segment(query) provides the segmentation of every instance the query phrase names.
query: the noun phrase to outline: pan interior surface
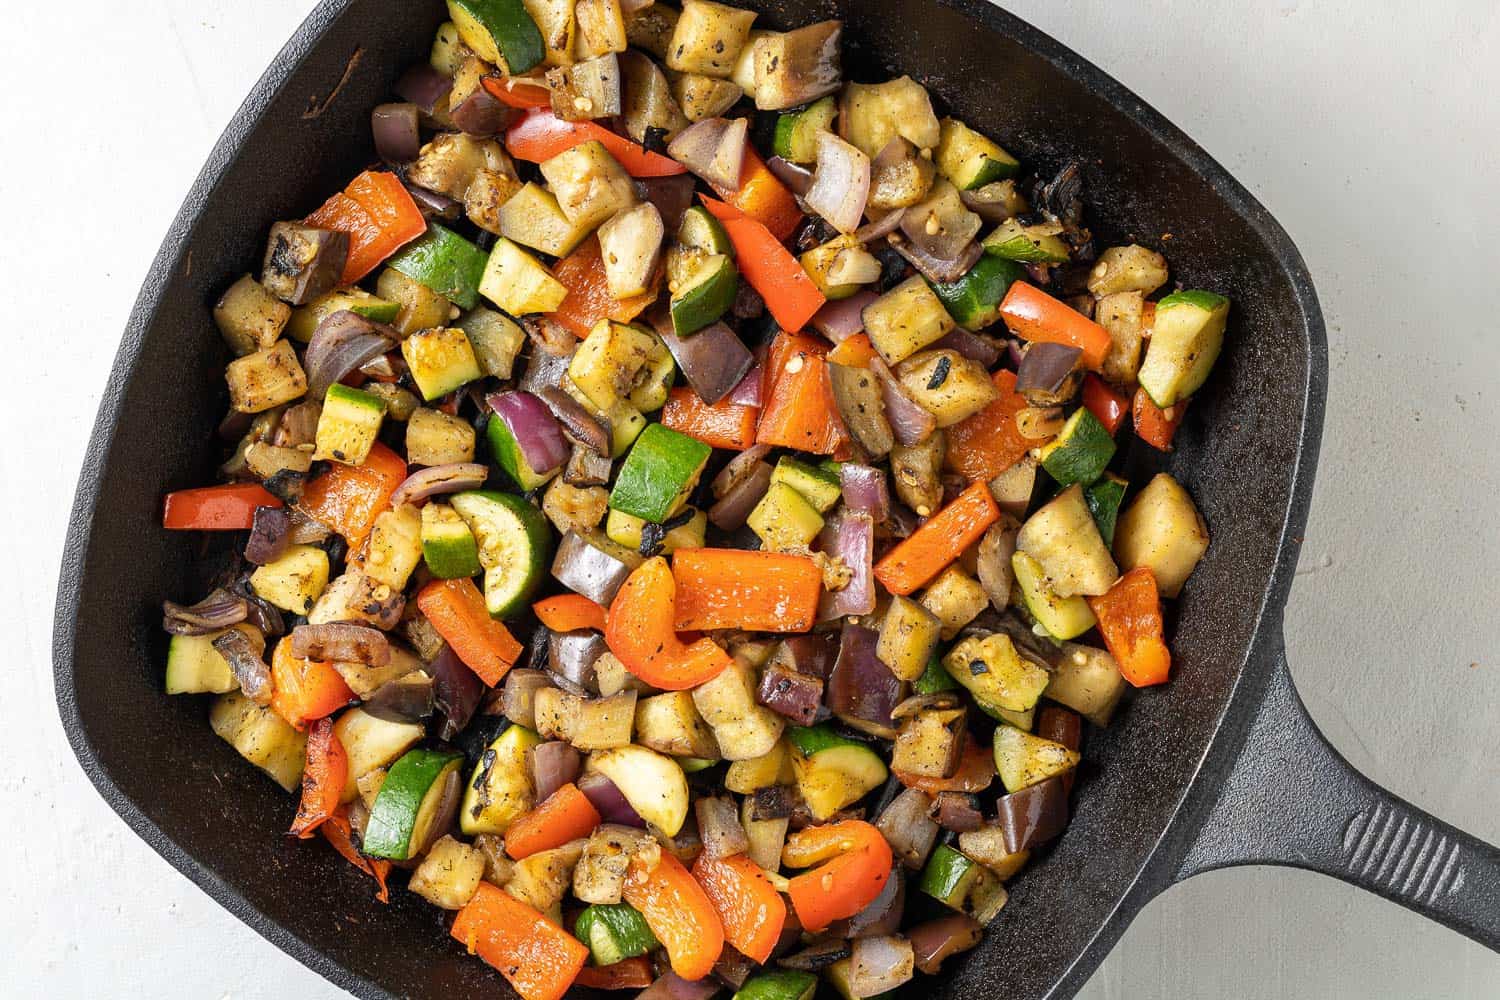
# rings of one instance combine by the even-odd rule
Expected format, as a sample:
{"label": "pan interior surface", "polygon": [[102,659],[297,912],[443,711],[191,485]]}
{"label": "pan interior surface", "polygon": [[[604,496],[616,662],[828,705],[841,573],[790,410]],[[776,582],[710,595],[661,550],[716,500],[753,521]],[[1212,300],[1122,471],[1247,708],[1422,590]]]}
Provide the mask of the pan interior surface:
{"label": "pan interior surface", "polygon": [[[447,939],[445,913],[400,890],[387,907],[375,902],[370,880],[321,845],[285,838],[295,805],[206,726],[206,700],[163,696],[160,601],[201,596],[192,573],[198,540],[156,530],[161,492],[211,481],[217,450],[211,432],[224,412],[223,349],[208,307],[234,276],[255,268],[268,226],[309,211],[372,159],[368,115],[403,68],[424,58],[443,5],[331,0],[321,5],[250,99],[214,153],[151,272],[124,340],[82,479],[62,578],[56,646],[62,719],[85,767],[110,803],[164,856],[268,938],[337,983],[362,995],[429,997],[509,990],[499,976]],[[1003,984],[1011,996],[1043,995],[1088,973],[1078,962],[1113,917],[1169,824],[1221,721],[1264,616],[1274,619],[1282,594],[1270,593],[1294,496],[1308,407],[1321,394],[1321,341],[1300,261],[1273,220],[1192,144],[1084,62],[982,1],[862,0],[858,3],[754,3],[777,28],[838,16],[846,23],[846,76],[862,81],[907,73],[928,86],[942,107],[996,138],[1040,174],[1076,160],[1082,168],[1087,217],[1101,247],[1136,239],[1167,253],[1176,282],[1226,293],[1235,302],[1225,353],[1178,436],[1179,451],[1164,457],[1136,441],[1127,459],[1133,484],[1164,467],[1185,483],[1209,523],[1213,543],[1177,607],[1173,681],[1127,702],[1108,731],[1091,730],[1068,833],[1012,883],[1011,901],[980,947],[909,989],[943,997]]]}

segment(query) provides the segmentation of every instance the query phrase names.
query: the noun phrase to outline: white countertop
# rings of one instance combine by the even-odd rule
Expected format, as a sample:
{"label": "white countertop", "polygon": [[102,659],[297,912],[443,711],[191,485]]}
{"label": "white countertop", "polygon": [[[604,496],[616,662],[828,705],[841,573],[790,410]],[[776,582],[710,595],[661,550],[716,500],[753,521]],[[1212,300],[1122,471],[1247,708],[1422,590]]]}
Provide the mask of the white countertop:
{"label": "white countertop", "polygon": [[[1500,225],[1494,165],[1500,154],[1500,8],[1484,0],[1397,4],[1137,0],[1117,3],[1010,0],[1009,6],[1111,72],[1192,135],[1250,188],[1286,226],[1309,262],[1327,315],[1332,373],[1318,488],[1285,627],[1295,675],[1312,714],[1355,765],[1400,794],[1477,835],[1500,842],[1500,768],[1493,753],[1500,711],[1500,532],[1492,509],[1500,492],[1500,335],[1495,327],[1495,237]],[[9,111],[0,142],[0,200],[7,212],[0,299],[10,306],[3,338],[13,378],[0,401],[8,441],[0,453],[5,482],[0,602],[23,622],[0,708],[10,764],[0,770],[0,807],[13,824],[0,928],[9,956],[0,996],[111,996],[163,998],[322,998],[342,995],[219,908],[137,839],[87,784],[61,733],[51,691],[50,638],[57,565],[77,469],[120,331],[157,245],[208,150],[257,76],[310,8],[310,0],[157,0],[147,5],[78,0],[68,5],[10,4],[0,82]],[[1377,898],[1302,871],[1243,869],[1199,877],[1150,903],[1081,995],[1090,998],[1492,998],[1500,989],[1500,957]]]}

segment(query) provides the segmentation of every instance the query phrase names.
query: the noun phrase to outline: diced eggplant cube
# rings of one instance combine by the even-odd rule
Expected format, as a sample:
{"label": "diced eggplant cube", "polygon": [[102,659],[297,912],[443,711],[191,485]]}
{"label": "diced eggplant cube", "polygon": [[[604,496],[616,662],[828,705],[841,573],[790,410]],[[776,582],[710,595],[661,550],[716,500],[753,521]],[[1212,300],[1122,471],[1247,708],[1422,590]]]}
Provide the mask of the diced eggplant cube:
{"label": "diced eggplant cube", "polygon": [[291,305],[302,305],[333,289],[339,284],[349,252],[349,237],[346,233],[307,226],[300,223],[282,221],[272,227],[264,260],[261,282],[269,292]]}

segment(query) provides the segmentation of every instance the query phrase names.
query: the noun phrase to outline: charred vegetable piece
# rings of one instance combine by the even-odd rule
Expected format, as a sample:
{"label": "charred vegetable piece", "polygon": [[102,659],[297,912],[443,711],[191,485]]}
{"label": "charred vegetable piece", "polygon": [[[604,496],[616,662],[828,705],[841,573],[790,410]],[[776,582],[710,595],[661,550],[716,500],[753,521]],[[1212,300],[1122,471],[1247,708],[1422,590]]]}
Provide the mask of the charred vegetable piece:
{"label": "charred vegetable piece", "polygon": [[349,235],[342,232],[317,228],[294,222],[278,222],[272,228],[263,264],[261,284],[267,291],[289,304],[299,306],[319,297],[339,285],[349,253]]}
{"label": "charred vegetable piece", "polygon": [[887,766],[867,744],[841,737],[826,725],[809,728],[793,727],[789,729],[789,740],[794,749],[792,762],[801,796],[815,819],[826,820],[884,783],[888,775]]}

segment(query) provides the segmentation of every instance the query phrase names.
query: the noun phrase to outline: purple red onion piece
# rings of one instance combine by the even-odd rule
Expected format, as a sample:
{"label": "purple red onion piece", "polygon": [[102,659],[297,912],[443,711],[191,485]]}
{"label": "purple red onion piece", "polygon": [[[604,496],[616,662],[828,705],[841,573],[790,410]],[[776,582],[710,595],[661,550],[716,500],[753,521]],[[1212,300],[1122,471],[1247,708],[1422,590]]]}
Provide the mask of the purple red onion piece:
{"label": "purple red onion piece", "polygon": [[869,157],[860,150],[832,133],[824,131],[817,135],[817,164],[812,185],[804,196],[808,207],[841,233],[852,233],[860,228],[870,187],[871,166]]}
{"label": "purple red onion piece", "polygon": [[816,721],[822,701],[824,684],[820,678],[797,672],[790,663],[774,659],[764,670],[757,692],[757,702],[801,726],[810,726]]}
{"label": "purple red onion piece", "polygon": [[750,476],[756,466],[770,453],[771,449],[768,445],[757,444],[748,448],[731,459],[712,481],[710,485],[712,494],[716,499],[724,497],[730,490]]}
{"label": "purple red onion piece", "polygon": [[897,441],[906,446],[916,445],[927,439],[936,428],[936,421],[932,414],[909,396],[881,359],[871,358],[869,368],[880,379],[882,396],[886,411],[885,415]]}
{"label": "purple red onion piece", "polygon": [[407,189],[424,217],[431,218],[435,217],[446,220],[456,220],[464,208],[462,203],[445,195],[411,184]]}
{"label": "purple red onion piece", "polygon": [[826,554],[841,561],[850,572],[849,581],[842,589],[824,592],[820,598],[818,620],[826,621],[842,617],[867,615],[874,611],[876,598],[873,573],[874,521],[870,513],[845,508],[825,525],[823,549]]}
{"label": "purple red onion piece", "polygon": [[721,989],[717,981],[708,977],[695,981],[686,980],[671,971],[667,971],[651,985],[637,994],[636,1000],[708,1000]]}
{"label": "purple red onion piece", "polygon": [[567,462],[571,450],[556,419],[543,401],[532,393],[521,391],[491,393],[486,400],[494,414],[501,419],[515,440],[528,466],[538,474],[545,475],[555,471]]}
{"label": "purple red onion piece", "polygon": [[884,469],[847,461],[840,468],[840,485],[845,505],[852,510],[866,512],[877,522],[885,519],[890,510],[890,498],[887,478]]}
{"label": "purple red onion piece", "polygon": [[363,705],[370,713],[386,720],[402,722],[413,722],[422,720],[433,714],[435,682],[430,675],[420,672],[414,672],[406,676],[389,681],[370,694],[364,701]]}
{"label": "purple red onion piece", "polygon": [[690,175],[675,175],[668,177],[635,179],[634,184],[638,197],[656,206],[668,232],[676,232],[680,226],[682,217],[694,200],[695,179]]}
{"label": "purple red onion piece", "polygon": [[668,145],[668,154],[695,174],[715,187],[738,191],[740,173],[742,168],[748,139],[748,120],[743,118],[732,120],[713,118],[700,121],[679,132]]}
{"label": "purple red onion piece", "polygon": [[212,641],[213,647],[228,664],[245,697],[262,706],[269,704],[273,693],[273,686],[269,667],[252,645],[244,631],[237,629],[228,629]]}
{"label": "purple red onion piece", "polygon": [[848,298],[827,301],[812,318],[810,323],[817,331],[834,343],[838,344],[864,330],[863,310],[879,297],[869,289],[862,289]]}
{"label": "purple red onion piece", "polygon": [[352,662],[378,667],[388,665],[391,659],[391,646],[385,634],[371,627],[347,622],[299,625],[293,630],[289,639],[292,655],[304,659]]}
{"label": "purple red onion piece", "polygon": [[916,242],[905,240],[897,242],[894,235],[889,244],[922,274],[930,280],[939,283],[950,283],[964,276],[976,264],[983,253],[983,247],[976,241],[972,240],[955,252],[955,256],[949,257],[938,256]]}
{"label": "purple red onion piece", "polygon": [[219,587],[195,605],[183,605],[170,601],[163,601],[163,627],[169,634],[193,636],[207,635],[245,621],[248,611],[248,605],[246,599]]}
{"label": "purple red onion piece", "polygon": [[488,475],[488,467],[480,463],[454,463],[422,468],[405,479],[392,495],[390,503],[393,508],[440,495],[477,489],[483,485]]}
{"label": "purple red onion piece", "polygon": [[394,348],[400,337],[388,326],[374,322],[349,310],[339,310],[324,318],[315,329],[304,355],[304,365],[307,374],[309,398],[321,400],[329,388],[372,359]]}
{"label": "purple red onion piece", "polygon": [[467,98],[451,111],[452,121],[460,130],[468,134],[483,137],[493,136],[507,129],[520,116],[521,112],[504,104],[483,88],[479,86]]}

